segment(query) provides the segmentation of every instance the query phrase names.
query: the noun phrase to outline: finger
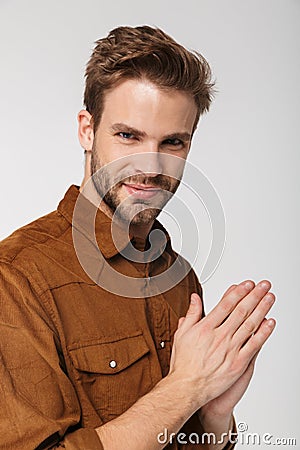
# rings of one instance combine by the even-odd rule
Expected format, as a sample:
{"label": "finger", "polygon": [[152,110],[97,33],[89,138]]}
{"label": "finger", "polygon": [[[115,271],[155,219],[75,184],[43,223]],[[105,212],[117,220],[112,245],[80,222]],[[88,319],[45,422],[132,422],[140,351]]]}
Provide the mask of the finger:
{"label": "finger", "polygon": [[275,329],[276,323],[275,319],[271,318],[272,319],[264,319],[259,328],[254,335],[253,334],[241,349],[240,354],[241,357],[247,359],[252,359],[260,350]]}
{"label": "finger", "polygon": [[253,357],[249,364],[249,365],[253,365],[254,366],[256,362],[257,358],[259,354],[259,351],[261,350],[257,351],[257,352]]}
{"label": "finger", "polygon": [[233,337],[233,341],[236,346],[241,347],[250,336],[257,331],[260,326],[264,320],[265,317],[268,313],[272,307],[275,301],[275,297],[273,293],[269,292],[263,298],[258,305],[241,326],[237,330]]}
{"label": "finger", "polygon": [[238,285],[234,284],[230,286],[224,293],[222,297],[222,299],[236,288],[237,286]]}
{"label": "finger", "polygon": [[[229,333],[232,335],[236,332],[241,325],[245,323],[246,320],[254,310],[263,298],[271,288],[271,284],[268,280],[264,280],[259,283],[255,287],[235,308],[222,325],[226,334]],[[256,328],[252,325],[251,326],[252,328]]]}
{"label": "finger", "polygon": [[243,395],[247,388],[250,382],[253,375],[254,371],[255,362],[257,358],[259,352],[257,352],[250,361],[247,366],[245,371],[244,372],[241,376],[239,380],[239,381],[242,385],[242,395]]}
{"label": "finger", "polygon": [[179,329],[183,323],[185,319],[185,317],[180,317],[178,321],[178,325],[177,329]]}
{"label": "finger", "polygon": [[249,372],[249,371],[253,373],[256,360],[258,356],[259,352],[262,349],[259,349],[254,355],[248,364],[248,365],[245,372],[243,373]]}
{"label": "finger", "polygon": [[249,294],[249,292],[253,290],[255,286],[254,281],[248,280],[241,283],[233,289],[229,288],[230,292],[222,297],[220,301],[205,318],[206,322],[209,322],[212,327],[218,327],[229,315],[243,298]]}
{"label": "finger", "polygon": [[202,301],[199,295],[195,293],[191,294],[191,299],[188,311],[184,319],[180,325],[180,330],[185,331],[187,330],[197,323],[201,319],[203,310],[202,305]]}

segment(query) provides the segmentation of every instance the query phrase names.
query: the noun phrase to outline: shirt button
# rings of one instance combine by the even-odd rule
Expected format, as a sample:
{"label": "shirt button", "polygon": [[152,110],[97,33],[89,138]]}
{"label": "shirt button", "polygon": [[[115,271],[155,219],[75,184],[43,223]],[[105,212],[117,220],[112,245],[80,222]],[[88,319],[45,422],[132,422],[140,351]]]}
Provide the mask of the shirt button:
{"label": "shirt button", "polygon": [[109,363],[109,365],[111,368],[115,368],[117,366],[117,362],[115,360],[111,360]]}
{"label": "shirt button", "polygon": [[165,343],[166,342],[162,341],[160,343],[161,348],[164,348],[165,347]]}

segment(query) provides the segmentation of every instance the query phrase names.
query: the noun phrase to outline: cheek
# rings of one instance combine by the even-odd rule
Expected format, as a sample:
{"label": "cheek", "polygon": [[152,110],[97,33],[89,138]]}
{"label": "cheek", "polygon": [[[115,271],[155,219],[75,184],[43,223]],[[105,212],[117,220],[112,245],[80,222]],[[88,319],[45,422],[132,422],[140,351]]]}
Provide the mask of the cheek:
{"label": "cheek", "polygon": [[102,148],[102,152],[106,160],[110,162],[120,158],[121,156],[122,158],[122,153],[119,148],[119,146],[108,141]]}
{"label": "cheek", "polygon": [[114,145],[109,148],[107,147],[102,149],[99,153],[100,160],[102,165],[109,165],[109,170],[116,174],[125,172],[126,173],[131,170],[135,166],[134,162],[134,158],[132,159],[129,157],[136,152],[129,151],[118,145]]}
{"label": "cheek", "polygon": [[179,152],[175,154],[177,155],[163,155],[162,158],[162,173],[172,179],[172,184],[176,183],[174,182],[179,182],[182,178],[185,165],[186,161],[186,151],[181,154],[179,154]]}
{"label": "cheek", "polygon": [[118,154],[120,153],[114,144],[113,137],[106,135],[103,130],[99,129],[96,136],[94,143],[93,149],[97,156],[98,161],[101,163],[101,166],[105,165],[113,161],[119,157]]}

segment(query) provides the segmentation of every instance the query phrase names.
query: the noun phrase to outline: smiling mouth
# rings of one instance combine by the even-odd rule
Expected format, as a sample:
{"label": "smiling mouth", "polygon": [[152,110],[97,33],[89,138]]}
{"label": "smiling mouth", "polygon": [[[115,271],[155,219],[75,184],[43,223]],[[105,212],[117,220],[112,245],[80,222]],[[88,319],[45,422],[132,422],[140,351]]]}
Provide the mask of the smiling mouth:
{"label": "smiling mouth", "polygon": [[123,185],[129,195],[136,197],[147,199],[154,197],[158,192],[161,192],[161,188],[149,185],[135,184],[123,183]]}

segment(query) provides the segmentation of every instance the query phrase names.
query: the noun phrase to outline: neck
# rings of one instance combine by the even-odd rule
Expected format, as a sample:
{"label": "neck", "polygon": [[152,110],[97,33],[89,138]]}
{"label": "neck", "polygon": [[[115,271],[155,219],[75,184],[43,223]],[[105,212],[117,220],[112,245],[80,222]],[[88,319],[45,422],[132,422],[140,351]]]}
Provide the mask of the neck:
{"label": "neck", "polygon": [[131,225],[130,228],[130,234],[134,237],[136,237],[142,239],[146,239],[153,225],[154,221],[150,221],[152,222],[142,225]]}

